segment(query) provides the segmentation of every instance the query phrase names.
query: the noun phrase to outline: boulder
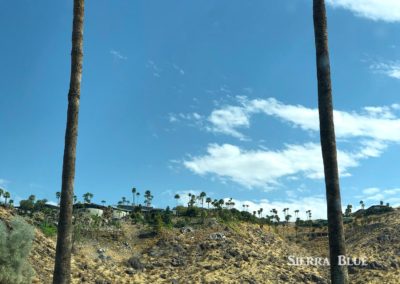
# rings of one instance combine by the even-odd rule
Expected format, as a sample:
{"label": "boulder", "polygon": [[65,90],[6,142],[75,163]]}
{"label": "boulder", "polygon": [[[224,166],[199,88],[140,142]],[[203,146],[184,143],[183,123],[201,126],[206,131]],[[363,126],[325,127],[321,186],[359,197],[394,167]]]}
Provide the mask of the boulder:
{"label": "boulder", "polygon": [[190,233],[194,232],[194,229],[192,227],[186,226],[184,228],[183,226],[180,230],[181,233]]}
{"label": "boulder", "polygon": [[139,258],[140,257],[136,257],[135,256],[131,257],[128,261],[128,265],[134,269],[137,270],[142,270],[144,269],[144,265],[141,262]]}
{"label": "boulder", "polygon": [[226,238],[227,237],[223,234],[225,233],[220,232],[216,232],[214,233],[213,233],[209,235],[209,239],[214,240],[222,240]]}

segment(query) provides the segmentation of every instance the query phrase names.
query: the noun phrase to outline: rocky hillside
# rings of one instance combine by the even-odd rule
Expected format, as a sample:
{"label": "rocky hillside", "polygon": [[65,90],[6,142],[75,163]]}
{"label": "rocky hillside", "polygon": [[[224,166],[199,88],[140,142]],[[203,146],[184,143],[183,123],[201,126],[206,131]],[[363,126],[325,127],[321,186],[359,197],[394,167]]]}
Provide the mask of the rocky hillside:
{"label": "rocky hillside", "polygon": [[[367,283],[391,283],[396,284],[400,282],[400,211],[399,208],[393,212],[383,214],[357,217],[354,222],[345,226],[346,243],[347,255],[356,261],[360,259],[366,259],[366,266],[350,266],[349,271],[350,283],[362,284]],[[316,255],[328,257],[328,238],[315,238],[310,241],[302,241],[301,245],[310,251],[314,251]],[[324,275],[328,275],[329,269],[322,267],[320,272]]]}
{"label": "rocky hillside", "polygon": [[[146,227],[132,224],[128,221],[122,224],[121,233],[117,238],[111,234],[103,234],[95,238],[87,238],[74,245],[73,264],[73,283],[225,283],[327,283],[328,268],[309,266],[288,266],[288,256],[319,256],[327,252],[327,238],[318,238],[305,242],[289,241],[266,225],[263,229],[256,225],[243,223],[226,225],[218,223],[215,219],[209,219],[205,225],[193,225],[184,228],[165,229],[161,234],[154,236]],[[366,268],[350,268],[351,283],[398,283],[400,256],[399,235],[399,211],[377,217],[372,221],[363,221],[363,225],[350,226],[346,229],[349,255],[356,257],[366,257],[370,263]],[[33,283],[51,283],[51,278],[55,248],[55,239],[44,236],[40,230],[36,230],[36,237],[30,259],[36,273]],[[0,207],[0,219],[8,221],[12,217],[12,213]]]}

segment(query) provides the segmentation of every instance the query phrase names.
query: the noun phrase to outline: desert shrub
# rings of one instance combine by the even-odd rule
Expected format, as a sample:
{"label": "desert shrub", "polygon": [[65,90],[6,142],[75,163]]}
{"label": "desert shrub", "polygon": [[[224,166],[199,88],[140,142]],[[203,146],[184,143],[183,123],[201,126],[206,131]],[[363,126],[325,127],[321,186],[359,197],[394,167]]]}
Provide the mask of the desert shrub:
{"label": "desert shrub", "polygon": [[44,235],[48,237],[52,237],[56,235],[57,233],[57,227],[55,225],[44,222],[41,225],[40,223],[40,228]]}
{"label": "desert shrub", "polygon": [[133,212],[130,217],[131,217],[132,221],[137,224],[140,223],[144,223],[145,220],[143,215],[139,212]]}
{"label": "desert shrub", "polygon": [[172,212],[169,207],[169,205],[163,213],[162,216],[162,220],[166,227],[171,227],[172,225]]}
{"label": "desert shrub", "polygon": [[163,223],[162,218],[160,214],[156,214],[154,220],[153,226],[154,230],[156,233],[160,233],[162,230],[164,224]]}
{"label": "desert shrub", "polygon": [[185,220],[181,219],[177,221],[174,225],[174,227],[178,228],[182,228],[186,226],[187,226],[187,222]]}
{"label": "desert shrub", "polygon": [[226,209],[222,209],[218,211],[218,217],[222,220],[220,221],[226,222],[233,221],[235,219],[234,216],[230,210]]}
{"label": "desert shrub", "polygon": [[34,273],[34,272],[27,259],[31,249],[34,236],[34,231],[33,227],[26,223],[22,218],[16,217],[11,222],[11,230],[8,229],[4,223],[0,221],[0,283],[15,284],[20,284],[31,283],[31,279]]}
{"label": "desert shrub", "polygon": [[186,211],[187,209],[183,206],[179,206],[175,207],[175,208],[177,216],[184,216],[186,215]]}
{"label": "desert shrub", "polygon": [[188,217],[196,217],[200,215],[200,208],[192,206],[193,207],[189,207],[186,211],[186,214],[184,214]]}

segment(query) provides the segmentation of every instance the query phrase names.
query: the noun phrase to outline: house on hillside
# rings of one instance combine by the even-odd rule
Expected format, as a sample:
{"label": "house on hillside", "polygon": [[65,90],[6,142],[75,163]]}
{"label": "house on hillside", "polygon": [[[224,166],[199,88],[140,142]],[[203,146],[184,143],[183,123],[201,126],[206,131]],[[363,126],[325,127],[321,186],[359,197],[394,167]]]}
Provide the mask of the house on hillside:
{"label": "house on hillside", "polygon": [[89,216],[95,216],[102,217],[104,213],[104,211],[108,208],[105,206],[92,203],[77,203],[79,204],[74,204],[73,207],[74,212]]}
{"label": "house on hillside", "polygon": [[112,215],[113,219],[121,219],[129,215],[132,211],[127,209],[122,208],[119,206],[117,207],[112,207]]}

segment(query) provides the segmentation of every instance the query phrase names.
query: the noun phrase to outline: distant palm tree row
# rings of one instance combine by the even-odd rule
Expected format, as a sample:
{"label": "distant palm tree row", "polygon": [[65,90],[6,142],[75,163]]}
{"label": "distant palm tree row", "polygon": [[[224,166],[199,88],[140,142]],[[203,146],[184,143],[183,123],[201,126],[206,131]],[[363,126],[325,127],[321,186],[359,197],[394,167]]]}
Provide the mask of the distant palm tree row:
{"label": "distant palm tree row", "polygon": [[[136,204],[140,195],[140,194],[134,186],[131,190],[132,194],[132,203],[124,196],[122,197],[120,201],[117,202],[118,205],[131,205],[135,206],[140,204]],[[149,208],[154,197],[153,195],[152,195],[150,190],[146,190],[144,194],[144,204]],[[89,192],[86,192],[86,193],[82,195],[84,203],[91,203],[92,200],[94,196],[94,194]],[[61,192],[56,192],[56,196],[57,202],[59,205],[60,203]],[[74,195],[73,198],[73,203],[77,203],[78,200],[76,195]],[[101,202],[104,206],[106,204],[106,200],[101,200]]]}

